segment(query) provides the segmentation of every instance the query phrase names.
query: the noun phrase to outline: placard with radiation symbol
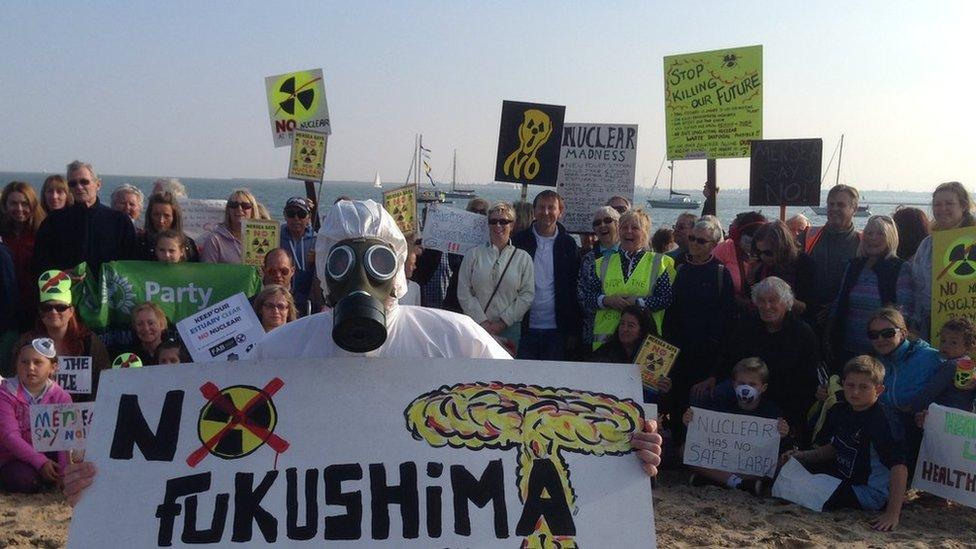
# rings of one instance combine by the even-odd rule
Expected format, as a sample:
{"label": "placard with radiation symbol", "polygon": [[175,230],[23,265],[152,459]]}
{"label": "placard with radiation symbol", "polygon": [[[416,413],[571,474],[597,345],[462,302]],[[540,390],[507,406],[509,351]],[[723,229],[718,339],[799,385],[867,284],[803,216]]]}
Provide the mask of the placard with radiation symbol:
{"label": "placard with radiation symbol", "polygon": [[271,126],[275,147],[292,145],[295,130],[309,130],[328,135],[332,133],[324,85],[323,73],[321,69],[315,69],[266,77],[266,89]]}
{"label": "placard with radiation symbol", "polygon": [[327,136],[320,133],[299,130],[295,132],[291,151],[288,178],[304,181],[322,181],[324,176],[324,167]]}

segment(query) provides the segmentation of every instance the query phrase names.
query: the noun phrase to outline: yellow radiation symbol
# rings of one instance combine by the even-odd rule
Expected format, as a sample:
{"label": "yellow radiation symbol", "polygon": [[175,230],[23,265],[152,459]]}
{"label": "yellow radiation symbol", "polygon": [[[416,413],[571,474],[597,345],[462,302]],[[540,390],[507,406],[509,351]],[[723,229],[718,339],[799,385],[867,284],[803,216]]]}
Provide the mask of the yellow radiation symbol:
{"label": "yellow radiation symbol", "polygon": [[537,152],[548,140],[552,133],[552,125],[549,115],[539,109],[529,109],[524,112],[523,121],[518,129],[519,148],[508,156],[503,166],[504,175],[510,175],[518,179],[525,179],[532,180],[537,176],[540,170],[540,163],[536,156]]}
{"label": "yellow radiation symbol", "polygon": [[320,99],[316,84],[322,79],[307,72],[297,72],[284,75],[275,82],[272,88],[270,100],[275,109],[275,118],[293,118],[298,121],[305,121],[311,118],[318,111]]}
{"label": "yellow radiation symbol", "polygon": [[943,258],[943,268],[940,279],[947,274],[959,279],[968,279],[976,277],[976,244],[969,235],[958,239],[948,247]]}
{"label": "yellow radiation symbol", "polygon": [[221,389],[218,395],[208,401],[201,411],[198,424],[198,436],[211,455],[224,459],[238,459],[251,454],[267,442],[275,428],[277,421],[277,411],[270,397],[265,391],[251,386],[237,385]]}

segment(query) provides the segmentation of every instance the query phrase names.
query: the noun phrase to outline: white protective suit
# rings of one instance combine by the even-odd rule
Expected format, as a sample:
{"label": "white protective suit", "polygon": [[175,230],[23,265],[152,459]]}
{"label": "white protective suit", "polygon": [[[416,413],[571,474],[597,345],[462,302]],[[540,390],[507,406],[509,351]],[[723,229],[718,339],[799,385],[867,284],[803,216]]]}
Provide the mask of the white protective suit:
{"label": "white protective suit", "polygon": [[342,240],[358,238],[376,238],[391,245],[396,255],[398,271],[394,280],[393,298],[386,303],[387,339],[378,349],[364,353],[352,353],[341,348],[332,341],[333,318],[331,311],[315,314],[289,323],[266,334],[255,351],[254,358],[320,358],[354,356],[415,358],[441,358],[454,357],[511,359],[511,357],[491,335],[469,317],[438,309],[398,305],[395,298],[405,295],[407,286],[403,268],[406,257],[406,242],[394,219],[376,201],[341,201],[332,207],[323,218],[316,244],[317,272],[322,288],[328,288],[325,273],[325,260],[334,244]]}

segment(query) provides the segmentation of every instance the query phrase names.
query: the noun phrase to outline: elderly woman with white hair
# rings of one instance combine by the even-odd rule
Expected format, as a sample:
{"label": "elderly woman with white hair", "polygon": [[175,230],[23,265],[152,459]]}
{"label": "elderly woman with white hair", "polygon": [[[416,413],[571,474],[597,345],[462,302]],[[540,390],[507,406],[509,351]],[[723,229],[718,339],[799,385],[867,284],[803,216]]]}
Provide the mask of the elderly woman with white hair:
{"label": "elderly woman with white hair", "polygon": [[872,343],[868,336],[868,323],[873,314],[883,306],[894,306],[907,318],[911,318],[914,311],[913,282],[911,264],[896,256],[899,240],[897,228],[892,218],[886,215],[876,215],[869,218],[862,233],[857,256],[849,261],[841,282],[841,289],[831,309],[827,335],[829,343],[828,347],[830,363],[835,374],[839,372],[849,359],[862,354],[869,354],[873,351]]}
{"label": "elderly woman with white hair", "polygon": [[819,383],[817,371],[820,354],[816,337],[810,327],[791,313],[795,298],[789,284],[776,276],[766,278],[752,286],[751,299],[758,312],[739,322],[726,343],[722,357],[716,364],[710,376],[692,388],[692,400],[711,395],[717,382],[729,379],[732,367],[741,359],[751,357],[761,358],[769,368],[768,388],[764,397],[782,409],[794,435],[799,435],[797,440],[804,441],[806,413],[815,400],[815,396]]}
{"label": "elderly woman with white hair", "polygon": [[122,184],[114,190],[111,196],[112,208],[118,211],[125,213],[135,223],[141,215],[143,206],[144,196],[140,189],[130,184]]}
{"label": "elderly woman with white hair", "polygon": [[[580,271],[579,280],[584,280],[587,274],[595,272],[594,267],[597,258],[606,258],[619,250],[619,238],[618,225],[620,214],[617,209],[609,205],[598,207],[593,214],[592,226],[596,241],[591,249],[582,257]],[[592,307],[596,301],[586,301],[587,294],[582,283],[577,286],[577,297],[583,312],[582,327],[582,333],[583,349],[590,349],[592,345],[594,317],[598,309]]]}
{"label": "elderly woman with white hair", "polygon": [[674,387],[663,407],[675,421],[671,424],[680,440],[684,425],[679,420],[687,406],[690,388],[709,377],[714,357],[719,356],[736,315],[735,289],[729,272],[722,263],[713,257],[712,252],[721,239],[723,234],[716,218],[708,216],[695,222],[687,236],[688,251],[682,264],[677,267],[675,280],[672,286],[673,300],[665,315],[664,334],[667,340],[681,349],[670,375]]}

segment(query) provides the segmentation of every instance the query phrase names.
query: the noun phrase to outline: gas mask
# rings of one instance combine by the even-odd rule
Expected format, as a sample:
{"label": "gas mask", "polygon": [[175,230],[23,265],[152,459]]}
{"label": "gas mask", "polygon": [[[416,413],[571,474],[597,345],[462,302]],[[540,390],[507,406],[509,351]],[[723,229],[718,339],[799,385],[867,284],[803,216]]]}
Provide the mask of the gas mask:
{"label": "gas mask", "polygon": [[753,404],[759,396],[760,392],[759,390],[752,386],[743,384],[735,387],[735,395],[741,405],[746,406]]}
{"label": "gas mask", "polygon": [[326,259],[325,276],[328,289],[328,302],[333,308],[333,320],[332,339],[339,347],[350,352],[368,352],[380,347],[387,338],[386,317],[386,303],[393,291],[395,276],[398,270],[396,254],[389,244],[377,238],[358,238],[342,240],[333,245]]}

